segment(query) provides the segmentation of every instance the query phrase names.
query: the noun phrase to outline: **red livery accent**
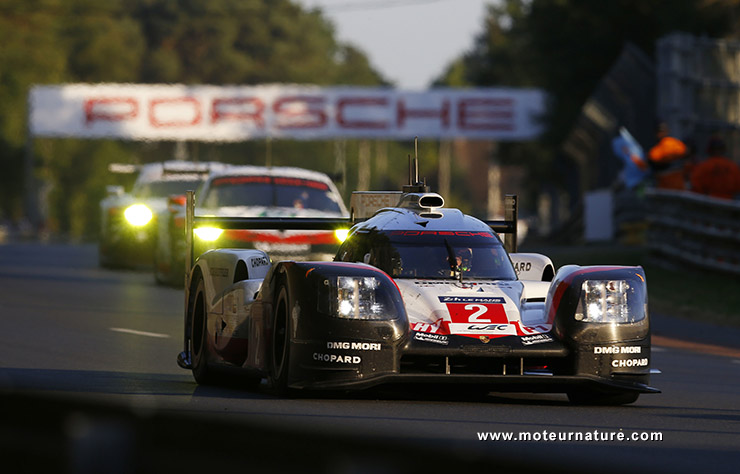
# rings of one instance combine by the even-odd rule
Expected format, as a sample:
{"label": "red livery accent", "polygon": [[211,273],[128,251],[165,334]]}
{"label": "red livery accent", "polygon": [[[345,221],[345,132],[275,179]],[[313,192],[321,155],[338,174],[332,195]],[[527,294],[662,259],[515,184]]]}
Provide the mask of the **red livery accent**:
{"label": "red livery accent", "polygon": [[230,240],[244,242],[262,242],[272,244],[293,244],[297,245],[304,244],[309,244],[313,245],[322,244],[338,244],[337,239],[333,232],[318,231],[304,234],[293,234],[285,235],[278,232],[257,232],[245,230],[226,230],[224,233],[225,238]]}
{"label": "red livery accent", "polygon": [[490,238],[494,238],[493,233],[487,232],[456,231],[419,231],[415,230],[409,231],[402,231],[391,231],[386,235],[393,236],[431,236],[435,235],[446,236],[458,236],[477,237],[475,236]]}
{"label": "red livery accent", "polygon": [[446,303],[452,322],[453,323],[500,324],[508,324],[509,322],[505,312],[503,304],[462,303]]}

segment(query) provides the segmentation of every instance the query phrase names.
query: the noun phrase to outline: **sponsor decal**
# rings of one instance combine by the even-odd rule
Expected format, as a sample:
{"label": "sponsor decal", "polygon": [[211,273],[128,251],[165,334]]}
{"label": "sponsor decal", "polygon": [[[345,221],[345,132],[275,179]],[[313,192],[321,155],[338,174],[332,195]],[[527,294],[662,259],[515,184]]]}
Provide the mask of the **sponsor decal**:
{"label": "sponsor decal", "polygon": [[374,351],[381,351],[381,343],[355,342],[327,342],[327,349],[344,350]]}
{"label": "sponsor decal", "polygon": [[317,361],[333,363],[350,364],[361,364],[361,357],[354,355],[338,355],[334,354],[314,353],[313,356],[313,360]]}
{"label": "sponsor decal", "polygon": [[458,281],[453,282],[446,280],[435,281],[433,280],[415,280],[414,285],[421,287],[428,287],[443,286],[468,289],[477,287],[481,288],[485,286],[500,288],[511,288],[511,286],[503,284],[500,282],[480,282],[466,281],[462,284]]}
{"label": "sponsor decal", "polygon": [[522,336],[531,336],[531,335],[548,333],[552,328],[552,324],[540,324],[532,326],[525,326],[520,322],[516,321],[512,323],[517,327],[517,335]]}
{"label": "sponsor decal", "polygon": [[532,266],[532,262],[527,262],[521,261],[516,263],[515,263],[514,267],[515,271],[518,275],[523,271],[527,272],[531,270]]}
{"label": "sponsor decal", "polygon": [[411,330],[424,333],[441,334],[449,334],[449,323],[440,318],[432,323],[415,322],[411,324]]}
{"label": "sponsor decal", "polygon": [[515,325],[511,324],[458,324],[449,324],[450,333],[479,338],[482,334],[492,338],[514,335],[517,334]]}
{"label": "sponsor decal", "polygon": [[504,304],[505,302],[504,297],[489,297],[467,296],[439,296],[438,298],[441,303],[474,303],[497,304]]}
{"label": "sponsor decal", "polygon": [[431,343],[443,345],[448,345],[449,343],[448,337],[445,335],[429,333],[421,332],[416,332],[414,335],[414,340]]}
{"label": "sponsor decal", "polygon": [[250,262],[251,268],[254,268],[264,266],[268,266],[269,264],[269,260],[268,258],[263,256],[264,257],[251,257]]}
{"label": "sponsor decal", "polygon": [[536,335],[524,336],[520,336],[520,340],[523,345],[531,345],[543,343],[552,342],[553,338],[548,334],[534,334]]}
{"label": "sponsor decal", "polygon": [[491,324],[489,325],[468,325],[466,330],[473,331],[482,331],[503,332],[508,331],[511,327],[507,324]]}
{"label": "sponsor decal", "polygon": [[639,354],[643,351],[641,346],[595,346],[594,349],[594,354]]}
{"label": "sponsor decal", "polygon": [[497,323],[508,325],[509,322],[504,309],[504,299],[500,297],[467,297],[445,296],[438,299],[445,304],[450,315],[452,324],[459,324],[470,323],[476,325]]}
{"label": "sponsor decal", "polygon": [[227,268],[217,267],[211,267],[209,270],[211,276],[218,277],[228,277],[229,272]]}
{"label": "sponsor decal", "polygon": [[636,359],[612,360],[611,364],[613,368],[636,367],[644,367],[649,365],[649,361],[648,358],[644,358],[640,359]]}

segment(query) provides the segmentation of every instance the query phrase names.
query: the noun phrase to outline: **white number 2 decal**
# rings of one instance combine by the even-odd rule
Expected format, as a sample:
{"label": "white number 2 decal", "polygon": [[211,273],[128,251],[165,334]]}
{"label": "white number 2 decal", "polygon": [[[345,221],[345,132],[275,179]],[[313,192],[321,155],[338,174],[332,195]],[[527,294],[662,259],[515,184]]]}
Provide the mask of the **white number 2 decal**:
{"label": "white number 2 decal", "polygon": [[488,311],[488,309],[485,305],[477,304],[469,304],[464,307],[465,310],[470,311],[476,311],[468,317],[468,322],[473,323],[488,323],[493,322],[489,319],[478,319]]}

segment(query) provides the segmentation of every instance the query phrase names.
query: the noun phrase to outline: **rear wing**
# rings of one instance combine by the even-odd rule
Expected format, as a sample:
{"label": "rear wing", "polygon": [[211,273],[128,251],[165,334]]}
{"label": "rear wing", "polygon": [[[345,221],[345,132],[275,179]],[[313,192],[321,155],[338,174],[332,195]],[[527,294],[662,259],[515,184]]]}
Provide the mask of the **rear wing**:
{"label": "rear wing", "polygon": [[[189,274],[194,262],[193,232],[196,227],[213,226],[224,230],[229,229],[249,230],[256,229],[289,230],[328,230],[350,229],[358,220],[354,215],[349,218],[319,218],[271,217],[195,216],[195,191],[186,191],[186,269]],[[504,220],[483,221],[495,232],[504,235],[504,246],[509,253],[515,253],[517,249],[518,200],[516,195],[505,195],[505,216]]]}
{"label": "rear wing", "polygon": [[197,227],[211,226],[226,230],[231,229],[245,230],[260,229],[283,230],[328,230],[350,229],[352,225],[350,218],[327,218],[263,217],[205,216],[194,216],[195,202],[194,191],[186,191],[186,269],[189,274],[194,262],[193,230]]}
{"label": "rear wing", "polygon": [[484,222],[491,227],[493,231],[504,235],[504,246],[508,253],[517,253],[518,221],[518,195],[506,194],[504,203],[505,211],[504,220],[492,220]]}

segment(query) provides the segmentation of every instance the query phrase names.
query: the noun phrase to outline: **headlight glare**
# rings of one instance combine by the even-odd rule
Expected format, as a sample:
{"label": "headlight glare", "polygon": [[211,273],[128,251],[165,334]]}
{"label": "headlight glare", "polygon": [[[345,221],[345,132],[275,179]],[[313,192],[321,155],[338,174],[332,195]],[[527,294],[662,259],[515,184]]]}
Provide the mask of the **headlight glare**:
{"label": "headlight glare", "polygon": [[135,204],[128,207],[124,212],[124,216],[127,221],[132,225],[136,227],[140,227],[145,225],[151,221],[153,214],[151,210],[147,206],[143,204]]}
{"label": "headlight glare", "polygon": [[341,318],[352,319],[375,320],[387,319],[388,312],[386,306],[378,296],[377,290],[381,284],[376,277],[367,277],[337,276],[337,298],[336,315]]}
{"label": "headlight glare", "polygon": [[222,235],[223,229],[212,227],[201,227],[199,228],[195,228],[193,232],[200,239],[207,242],[212,242],[216,240]]}
{"label": "headlight glare", "polygon": [[644,315],[639,300],[635,294],[635,288],[626,280],[587,280],[582,283],[580,297],[574,319],[584,322],[599,323],[631,323],[643,319]]}
{"label": "headlight glare", "polygon": [[341,243],[345,241],[349,234],[349,229],[336,229],[334,232],[335,237],[337,241]]}

